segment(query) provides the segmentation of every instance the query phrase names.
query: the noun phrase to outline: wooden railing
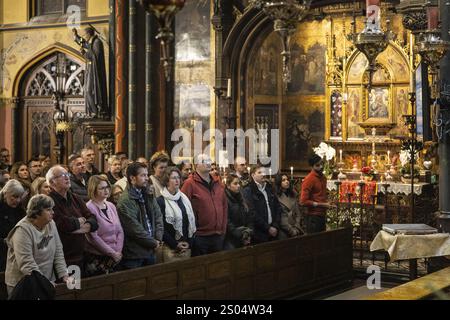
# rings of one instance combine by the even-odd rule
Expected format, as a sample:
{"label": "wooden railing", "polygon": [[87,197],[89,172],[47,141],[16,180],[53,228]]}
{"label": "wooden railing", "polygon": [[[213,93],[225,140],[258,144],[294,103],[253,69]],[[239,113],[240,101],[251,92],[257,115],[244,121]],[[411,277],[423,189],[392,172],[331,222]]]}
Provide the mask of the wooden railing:
{"label": "wooden railing", "polygon": [[450,288],[450,267],[435,272],[415,280],[406,283],[386,291],[381,292],[368,297],[369,300],[410,300],[433,299],[450,299],[450,295],[447,294]]}
{"label": "wooden railing", "polygon": [[[166,263],[81,280],[81,290],[68,290],[65,285],[57,285],[57,299],[217,299],[271,299],[298,296],[308,296],[322,290],[350,285],[352,280],[352,230],[347,228],[267,243],[254,246],[192,258],[185,261]],[[5,298],[4,277],[0,274],[0,299]]]}

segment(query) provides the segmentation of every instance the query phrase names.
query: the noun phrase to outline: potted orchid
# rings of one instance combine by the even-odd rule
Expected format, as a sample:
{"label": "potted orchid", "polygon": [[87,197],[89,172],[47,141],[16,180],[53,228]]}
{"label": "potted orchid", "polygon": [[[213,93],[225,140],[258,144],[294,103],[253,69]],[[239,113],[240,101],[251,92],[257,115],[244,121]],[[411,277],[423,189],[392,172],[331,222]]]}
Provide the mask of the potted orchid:
{"label": "potted orchid", "polygon": [[336,150],[331,146],[325,143],[326,142],[321,142],[318,147],[313,148],[314,153],[321,157],[323,159],[324,163],[324,167],[323,172],[325,176],[329,179],[331,178],[333,173],[334,165],[332,162],[336,154]]}
{"label": "potted orchid", "polygon": [[[414,182],[419,182],[419,171],[416,165],[414,165],[413,170],[413,177],[411,177],[411,154],[410,150],[401,150],[399,157],[400,162],[402,167],[401,167],[400,171],[401,175],[401,178],[404,183],[410,183],[412,178],[413,180],[414,178]],[[416,152],[415,155],[415,159],[419,158],[418,157],[418,152]]]}

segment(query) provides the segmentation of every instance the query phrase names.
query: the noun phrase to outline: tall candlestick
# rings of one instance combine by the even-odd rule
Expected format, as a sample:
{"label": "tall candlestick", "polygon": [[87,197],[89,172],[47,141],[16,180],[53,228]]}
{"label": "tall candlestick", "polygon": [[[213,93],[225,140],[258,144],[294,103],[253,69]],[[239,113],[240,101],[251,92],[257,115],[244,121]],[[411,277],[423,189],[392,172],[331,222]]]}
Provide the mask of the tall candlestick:
{"label": "tall candlestick", "polygon": [[231,98],[231,79],[229,78],[227,82],[227,98]]}
{"label": "tall candlestick", "polygon": [[291,180],[293,180],[293,168],[291,165],[290,169],[291,175]]}

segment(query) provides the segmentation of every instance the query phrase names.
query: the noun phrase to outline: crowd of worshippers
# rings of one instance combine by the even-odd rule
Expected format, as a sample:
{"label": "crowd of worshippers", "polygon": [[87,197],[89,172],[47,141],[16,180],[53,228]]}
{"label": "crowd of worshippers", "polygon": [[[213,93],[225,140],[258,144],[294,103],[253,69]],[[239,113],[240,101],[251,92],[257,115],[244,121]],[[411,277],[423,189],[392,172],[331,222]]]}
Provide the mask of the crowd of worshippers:
{"label": "crowd of worshippers", "polygon": [[208,155],[201,154],[192,159],[193,163],[184,161],[175,166],[166,152],[160,150],[148,160],[142,156],[131,162],[125,153],[120,152],[108,158],[108,172],[102,173],[94,166],[96,153],[89,147],[69,157],[67,166],[59,164],[52,165],[49,156],[40,156],[24,162],[9,163],[9,151],[3,147],[0,152],[1,181],[0,202],[0,271],[5,271],[5,280],[9,294],[19,280],[33,271],[38,271],[51,281],[60,282],[67,280],[67,266],[74,265],[79,267],[84,277],[102,274],[187,258],[300,235],[304,233],[302,227],[299,197],[287,174],[277,174],[272,184],[267,179],[264,166],[256,165],[248,167],[244,158],[236,158],[231,170],[222,176]]}

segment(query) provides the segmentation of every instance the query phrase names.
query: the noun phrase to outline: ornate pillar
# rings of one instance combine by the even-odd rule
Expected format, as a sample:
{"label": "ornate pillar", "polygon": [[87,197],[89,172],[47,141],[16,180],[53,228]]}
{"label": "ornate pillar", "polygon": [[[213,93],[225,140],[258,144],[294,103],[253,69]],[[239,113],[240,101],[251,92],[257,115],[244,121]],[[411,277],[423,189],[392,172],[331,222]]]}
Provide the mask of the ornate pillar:
{"label": "ornate pillar", "polygon": [[19,118],[19,112],[20,98],[18,97],[13,97],[11,100],[11,126],[12,130],[11,141],[11,163],[12,163],[16,162],[19,158],[18,141],[19,132],[19,128],[18,128],[20,123]]}
{"label": "ornate pillar", "polygon": [[115,0],[109,0],[109,99],[110,113],[112,117],[115,115],[115,33],[115,27],[116,29],[115,20]]}
{"label": "ornate pillar", "polygon": [[[439,193],[440,221],[444,232],[450,232],[450,151],[450,52],[447,52],[443,59],[441,60],[440,67],[441,94],[439,116],[438,121],[442,119],[441,126],[437,126],[437,134],[439,141],[438,149],[439,157]],[[449,12],[450,8],[447,4],[448,0],[439,0],[440,9],[441,31],[441,36],[442,40],[450,41],[449,32],[450,21]]]}
{"label": "ornate pillar", "polygon": [[151,56],[152,52],[152,48],[151,44],[152,40],[152,30],[151,26],[152,22],[152,18],[151,14],[147,12],[146,15],[146,24],[145,37],[146,41],[145,66],[145,126],[144,153],[146,158],[149,159],[151,156],[153,147],[152,144],[152,107],[151,98],[152,86],[151,88],[152,70],[151,65],[152,61]]}
{"label": "ornate pillar", "polygon": [[136,35],[135,37],[136,29],[136,0],[129,0],[129,52],[128,75],[128,157],[133,160],[137,158],[136,149],[136,139],[137,141],[136,132]]}
{"label": "ornate pillar", "polygon": [[236,90],[231,90],[231,96],[227,98],[227,89],[228,79],[231,79],[231,87],[234,88],[233,83],[238,83],[238,79],[232,79],[230,62],[223,60],[223,48],[227,37],[233,24],[233,17],[232,13],[233,7],[232,1],[216,0],[214,2],[214,14],[211,20],[212,25],[215,31],[215,72],[216,76],[214,89],[217,99],[215,114],[215,127],[224,132],[227,127],[232,128],[236,128],[235,121],[230,121],[237,119],[232,115],[235,113],[232,109],[233,103],[232,97]]}
{"label": "ornate pillar", "polygon": [[116,24],[115,51],[115,88],[116,92],[115,99],[115,151],[126,151],[127,143],[127,121],[126,117],[127,113],[127,99],[126,101],[127,93],[126,70],[125,68],[127,60],[127,52],[126,48],[127,42],[126,29],[127,17],[126,12],[127,4],[127,0],[116,0],[115,5],[115,20]]}

